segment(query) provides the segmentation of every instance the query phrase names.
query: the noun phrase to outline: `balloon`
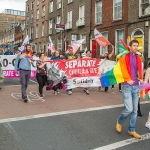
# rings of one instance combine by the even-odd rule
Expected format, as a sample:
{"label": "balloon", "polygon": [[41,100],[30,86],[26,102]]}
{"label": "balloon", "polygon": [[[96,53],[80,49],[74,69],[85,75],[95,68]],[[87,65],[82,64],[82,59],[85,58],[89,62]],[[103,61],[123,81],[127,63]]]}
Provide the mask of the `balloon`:
{"label": "balloon", "polygon": [[130,51],[130,46],[126,46],[128,45],[122,40],[120,40],[122,44],[123,44],[126,49]]}

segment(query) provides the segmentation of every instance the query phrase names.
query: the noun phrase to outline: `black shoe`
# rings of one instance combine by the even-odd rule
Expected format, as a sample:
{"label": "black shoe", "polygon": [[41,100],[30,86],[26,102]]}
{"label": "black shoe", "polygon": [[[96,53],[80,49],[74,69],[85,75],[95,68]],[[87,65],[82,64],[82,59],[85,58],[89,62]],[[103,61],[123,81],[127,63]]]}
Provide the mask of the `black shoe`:
{"label": "black shoe", "polygon": [[26,99],[24,99],[24,102],[27,103],[29,101]]}
{"label": "black shoe", "polygon": [[142,117],[142,116],[141,112],[138,112],[138,116],[141,117]]}

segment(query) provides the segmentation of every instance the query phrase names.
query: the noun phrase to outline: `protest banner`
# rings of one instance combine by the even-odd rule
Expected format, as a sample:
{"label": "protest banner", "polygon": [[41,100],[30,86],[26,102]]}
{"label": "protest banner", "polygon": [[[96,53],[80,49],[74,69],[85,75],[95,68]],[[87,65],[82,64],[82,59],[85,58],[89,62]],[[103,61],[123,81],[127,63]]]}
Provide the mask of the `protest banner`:
{"label": "protest banner", "polygon": [[95,28],[94,33],[95,39],[96,41],[102,48],[106,46],[110,45],[110,43],[100,32],[96,29]]}
{"label": "protest banner", "polygon": [[[16,57],[15,55],[0,55],[0,66],[2,66],[2,70],[5,78],[19,78],[19,73],[18,75],[15,71],[15,66],[14,68]],[[31,64],[31,78],[35,78],[36,74],[36,67],[37,69],[36,65],[36,61],[32,61],[34,62]],[[33,58],[34,60],[34,57]]]}
{"label": "protest banner", "polygon": [[[47,69],[49,69],[50,68],[52,64],[54,64],[68,77],[69,81],[68,81],[71,87],[71,88],[82,87],[96,87],[100,86],[100,81],[99,79],[102,68],[107,66],[107,71],[113,68],[115,64],[115,61],[105,60],[105,64],[103,59],[89,58],[81,58],[83,59],[69,60],[53,61],[47,62]],[[19,78],[19,74],[15,73],[15,69],[14,68],[16,56],[14,55],[1,55],[0,58],[0,65],[2,68],[3,73],[5,78]],[[31,65],[31,78],[35,78],[36,76],[36,71],[37,67],[36,66],[36,61],[40,58],[36,57],[33,57],[33,62]]]}

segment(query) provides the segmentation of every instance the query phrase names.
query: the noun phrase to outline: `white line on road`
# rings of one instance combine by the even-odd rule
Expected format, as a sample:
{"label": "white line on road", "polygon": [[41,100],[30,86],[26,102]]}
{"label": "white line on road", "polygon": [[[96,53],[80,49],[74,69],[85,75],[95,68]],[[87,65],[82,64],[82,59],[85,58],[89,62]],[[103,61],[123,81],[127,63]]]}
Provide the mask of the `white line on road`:
{"label": "white line on road", "polygon": [[142,141],[149,139],[150,139],[150,133],[142,135],[142,138],[141,139],[137,139],[133,138],[121,141],[111,144],[101,147],[94,149],[92,150],[113,150],[118,148],[123,147],[127,145]]}
{"label": "white line on road", "polygon": [[37,82],[33,80],[29,79],[30,81],[37,84]]}
{"label": "white line on road", "polygon": [[[19,121],[31,119],[40,118],[54,116],[58,116],[62,115],[71,114],[85,112],[95,111],[99,110],[103,110],[107,109],[116,108],[124,106],[123,104],[118,104],[120,105],[114,105],[99,107],[91,108],[76,110],[64,111],[51,113],[43,114],[28,116],[13,118],[4,119],[0,119],[0,123],[4,123],[9,122]],[[150,103],[150,101],[145,101],[141,102],[141,104],[143,104]]]}

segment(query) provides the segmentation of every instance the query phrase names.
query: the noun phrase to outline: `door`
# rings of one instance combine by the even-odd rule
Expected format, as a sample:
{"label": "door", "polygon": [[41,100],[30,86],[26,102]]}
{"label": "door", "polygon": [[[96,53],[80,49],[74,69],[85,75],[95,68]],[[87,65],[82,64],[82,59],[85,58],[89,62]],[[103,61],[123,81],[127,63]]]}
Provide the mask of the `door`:
{"label": "door", "polygon": [[97,44],[95,40],[92,40],[92,58],[96,58],[96,51],[97,45],[96,47]]}

